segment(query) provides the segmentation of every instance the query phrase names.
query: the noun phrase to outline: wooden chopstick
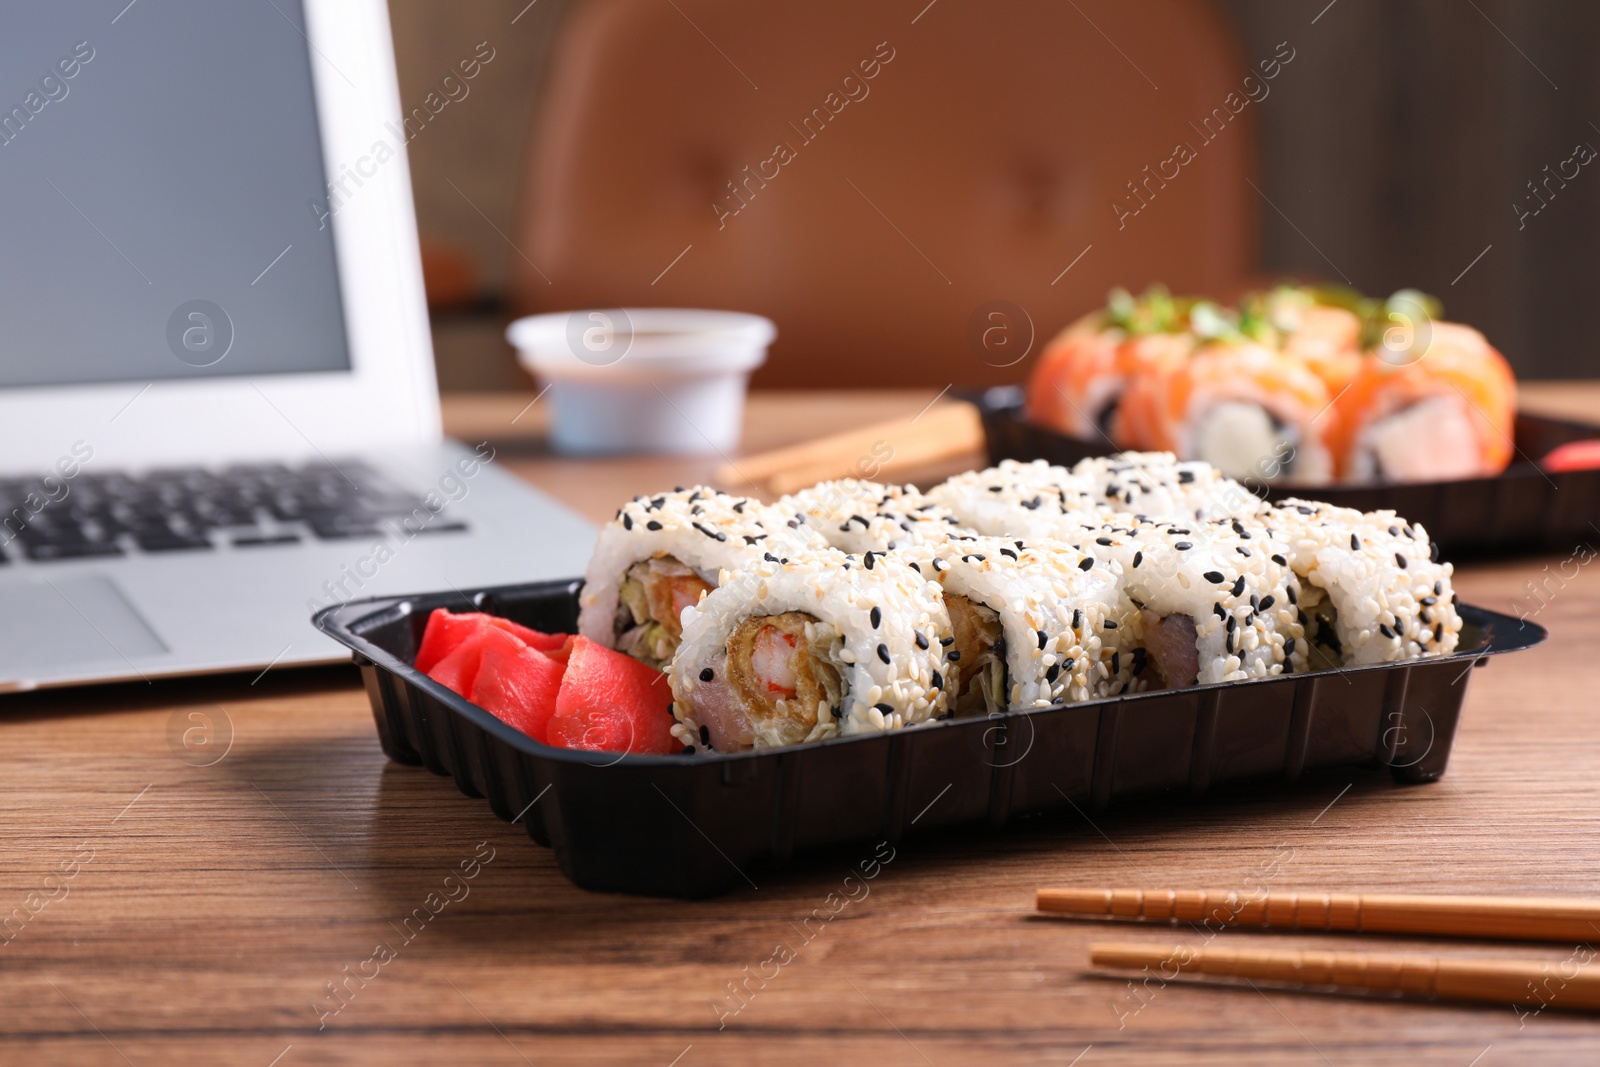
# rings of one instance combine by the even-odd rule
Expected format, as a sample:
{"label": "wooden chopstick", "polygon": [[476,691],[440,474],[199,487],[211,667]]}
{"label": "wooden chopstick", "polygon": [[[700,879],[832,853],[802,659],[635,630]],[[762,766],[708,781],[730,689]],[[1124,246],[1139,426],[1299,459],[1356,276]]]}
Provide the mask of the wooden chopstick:
{"label": "wooden chopstick", "polygon": [[1205,922],[1209,927],[1224,926],[1447,936],[1580,943],[1600,938],[1600,899],[1471,896],[1276,892],[1247,894],[1230,891],[1147,891],[1136,889],[1043,888],[1037,892],[1037,910],[1054,914],[1134,920]]}
{"label": "wooden chopstick", "polygon": [[[1167,981],[1184,972],[1274,981],[1298,985],[1395,992],[1410,996],[1480,1002],[1531,1004],[1572,1009],[1600,1010],[1600,968],[1572,965],[1573,975],[1554,970],[1549,962],[1456,959],[1410,954],[1344,953],[1147,946],[1136,944],[1098,944],[1091,946],[1091,964],[1120,969],[1148,969]],[[1547,987],[1552,974],[1560,978],[1553,990]]]}
{"label": "wooden chopstick", "polygon": [[897,474],[984,449],[984,433],[977,409],[967,402],[941,401],[921,414],[875,424],[740,459],[721,468],[715,476],[720,484],[734,486],[753,481],[777,496],[827,480],[850,477],[892,482]]}

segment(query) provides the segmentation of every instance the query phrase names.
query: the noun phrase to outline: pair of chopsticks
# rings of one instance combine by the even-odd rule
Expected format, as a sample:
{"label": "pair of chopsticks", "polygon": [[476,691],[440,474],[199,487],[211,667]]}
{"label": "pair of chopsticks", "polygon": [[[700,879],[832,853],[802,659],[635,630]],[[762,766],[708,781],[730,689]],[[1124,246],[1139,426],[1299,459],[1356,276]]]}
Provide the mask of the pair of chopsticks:
{"label": "pair of chopsticks", "polygon": [[886,482],[896,481],[903,474],[984,449],[984,433],[977,409],[968,403],[944,399],[917,415],[870,425],[780,449],[745,457],[720,469],[715,476],[719,483],[731,486],[753,483],[774,496],[794,492],[822,481],[851,477]]}
{"label": "pair of chopsticks", "polygon": [[[1149,892],[1135,889],[1045,889],[1038,890],[1036,909],[1051,914],[1150,922],[1189,922],[1221,927],[1425,935],[1556,942],[1580,945],[1600,939],[1600,900],[1583,899],[1324,893]],[[1333,987],[1440,999],[1600,1010],[1600,968],[1573,964],[1570,974],[1549,962],[1451,958],[1412,954],[1156,947],[1141,944],[1105,943],[1091,945],[1091,963],[1116,969],[1149,969],[1168,980],[1186,972],[1270,981],[1304,987]],[[1554,975],[1559,989],[1549,988]]]}

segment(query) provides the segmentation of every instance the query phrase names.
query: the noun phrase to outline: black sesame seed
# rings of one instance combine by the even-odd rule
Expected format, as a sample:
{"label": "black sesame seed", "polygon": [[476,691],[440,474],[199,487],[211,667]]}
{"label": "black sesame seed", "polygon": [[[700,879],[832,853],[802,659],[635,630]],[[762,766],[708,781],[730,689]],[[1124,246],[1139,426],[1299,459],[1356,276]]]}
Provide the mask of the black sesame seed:
{"label": "black sesame seed", "polygon": [[1236,552],[1245,557],[1250,557],[1251,555],[1250,550],[1242,546],[1235,546]]}
{"label": "black sesame seed", "polygon": [[1398,537],[1401,531],[1395,526],[1392,525],[1388,527],[1388,533],[1392,536]]}
{"label": "black sesame seed", "polygon": [[1226,636],[1225,648],[1227,653],[1231,655],[1235,653],[1235,636],[1233,630],[1230,628]]}
{"label": "black sesame seed", "polygon": [[1360,543],[1358,537],[1353,532],[1350,537],[1350,546],[1353,551],[1360,551]]}
{"label": "black sesame seed", "polygon": [[1004,485],[996,485],[988,487],[988,491],[995,493],[999,493],[1004,491]]}
{"label": "black sesame seed", "polygon": [[1250,601],[1252,612],[1259,612],[1261,609],[1261,604],[1257,594],[1251,594]]}
{"label": "black sesame seed", "polygon": [[1400,553],[1396,553],[1395,558],[1397,565],[1402,569],[1407,569],[1407,561],[1405,556]]}
{"label": "black sesame seed", "polygon": [[1206,580],[1214,584],[1221,584],[1225,582],[1225,576],[1220,572],[1214,570],[1205,572],[1203,576]]}
{"label": "black sesame seed", "polygon": [[931,685],[933,688],[942,689],[943,685],[943,679],[941,673],[937,670],[933,670],[931,680]]}
{"label": "black sesame seed", "polygon": [[1258,610],[1265,611],[1271,608],[1275,602],[1275,597],[1270,594],[1260,600]]}
{"label": "black sesame seed", "polygon": [[1380,623],[1378,627],[1379,631],[1387,638],[1394,639],[1396,635],[1393,629],[1388,625],[1384,623]]}
{"label": "black sesame seed", "polygon": [[1287,566],[1288,562],[1285,557],[1280,554],[1274,554],[1270,557],[1272,561],[1280,566]]}
{"label": "black sesame seed", "polygon": [[1436,643],[1442,642],[1443,627],[1441,623],[1434,628],[1434,639]]}
{"label": "black sesame seed", "polygon": [[1315,513],[1311,507],[1301,505],[1296,507],[1296,510],[1302,515],[1309,516]]}
{"label": "black sesame seed", "polygon": [[1226,630],[1231,634],[1237,630],[1238,623],[1236,618],[1230,615],[1226,620]]}
{"label": "black sesame seed", "polygon": [[894,709],[892,705],[885,703],[879,703],[872,706],[884,715],[888,715],[893,713]]}
{"label": "black sesame seed", "polygon": [[1094,560],[1091,558],[1085,558],[1079,563],[1080,570],[1087,571],[1091,569],[1094,565]]}
{"label": "black sesame seed", "polygon": [[1180,484],[1189,484],[1194,482],[1195,476],[1193,472],[1188,470],[1182,470],[1178,472],[1178,477]]}
{"label": "black sesame seed", "polygon": [[1174,549],[1180,551],[1186,551],[1192,548],[1192,543],[1185,541],[1181,541],[1174,544]]}
{"label": "black sesame seed", "polygon": [[779,562],[779,558],[771,553],[767,552],[762,554],[765,561],[776,563]]}
{"label": "black sesame seed", "polygon": [[1095,540],[1098,545],[1110,547],[1113,543],[1111,539],[1106,537],[1100,537]]}
{"label": "black sesame seed", "polygon": [[646,525],[648,530],[654,531],[658,531],[662,529],[662,525],[659,521],[653,520],[649,520]]}
{"label": "black sesame seed", "polygon": [[1443,596],[1442,581],[1436,581],[1433,587],[1433,594]]}
{"label": "black sesame seed", "polygon": [[1433,562],[1438,562],[1440,558],[1440,549],[1437,541],[1430,541],[1430,560]]}
{"label": "black sesame seed", "polygon": [[697,750],[693,745],[686,745],[683,750],[682,754],[687,755],[695,755]]}
{"label": "black sesame seed", "polygon": [[940,646],[947,647],[954,643],[954,637],[945,637],[940,639]]}
{"label": "black sesame seed", "polygon": [[1232,519],[1231,524],[1232,528],[1237,535],[1244,536],[1248,536],[1242,524],[1236,519]]}
{"label": "black sesame seed", "polygon": [[1226,619],[1229,616],[1220,603],[1213,603],[1213,612],[1220,618]]}
{"label": "black sesame seed", "polygon": [[1132,561],[1132,567],[1135,568],[1139,567],[1142,562],[1142,550],[1140,551],[1136,551]]}
{"label": "black sesame seed", "polygon": [[951,649],[946,654],[946,658],[951,662],[958,662],[961,658],[961,653],[959,650]]}
{"label": "black sesame seed", "polygon": [[1290,638],[1285,641],[1283,650],[1286,657],[1292,654],[1296,647],[1296,638]]}
{"label": "black sesame seed", "polygon": [[1231,588],[1231,594],[1236,597],[1241,596],[1246,588],[1246,581],[1244,576],[1240,575],[1234,584]]}
{"label": "black sesame seed", "polygon": [[892,662],[888,648],[886,644],[880,643],[877,648],[877,653],[881,661],[887,664]]}
{"label": "black sesame seed", "polygon": [[875,552],[869,551],[863,555],[863,561],[865,568],[869,571],[873,570],[875,561]]}
{"label": "black sesame seed", "polygon": [[1060,664],[1054,664],[1047,670],[1045,675],[1047,683],[1052,684],[1056,681],[1059,676],[1061,668]]}
{"label": "black sesame seed", "polygon": [[1110,661],[1110,668],[1112,675],[1116,675],[1120,673],[1120,658],[1118,652],[1113,651]]}
{"label": "black sesame seed", "polygon": [[843,524],[838,527],[839,531],[849,533],[851,528],[849,522]]}
{"label": "black sesame seed", "polygon": [[1075,630],[1079,630],[1083,627],[1084,617],[1082,609],[1075,609],[1071,621],[1071,627]]}
{"label": "black sesame seed", "polygon": [[1003,556],[1006,556],[1014,560],[1018,560],[1019,558],[1016,552],[1009,548],[1002,547],[1000,551]]}
{"label": "black sesame seed", "polygon": [[1285,589],[1287,599],[1291,605],[1297,605],[1297,594],[1295,585],[1289,584]]}
{"label": "black sesame seed", "polygon": [[732,510],[742,515],[746,504],[745,500],[741,499],[732,506]]}
{"label": "black sesame seed", "polygon": [[706,667],[701,670],[699,677],[702,682],[710,682],[714,680],[714,670],[710,667]]}
{"label": "black sesame seed", "polygon": [[929,640],[925,634],[920,631],[915,631],[914,636],[915,642],[920,649],[925,650],[929,649],[930,645]]}
{"label": "black sesame seed", "polygon": [[1046,648],[1049,642],[1049,636],[1046,631],[1038,630],[1036,634],[1038,644],[1038,648],[1041,652]]}
{"label": "black sesame seed", "polygon": [[1426,596],[1420,602],[1420,604],[1426,607],[1430,607],[1438,603],[1437,597],[1431,596]]}
{"label": "black sesame seed", "polygon": [[699,736],[703,745],[709,748],[711,745],[708,727],[702,724],[699,729]]}
{"label": "black sesame seed", "polygon": [[622,516],[622,522],[625,530],[631,530],[633,527],[633,521],[630,515],[624,514]]}
{"label": "black sesame seed", "polygon": [[1105,619],[1102,626],[1106,629],[1117,629],[1119,624],[1115,620],[1109,619]]}
{"label": "black sesame seed", "polygon": [[879,607],[874,606],[871,610],[870,615],[870,623],[873,628],[878,628],[881,624],[882,618],[882,614]]}

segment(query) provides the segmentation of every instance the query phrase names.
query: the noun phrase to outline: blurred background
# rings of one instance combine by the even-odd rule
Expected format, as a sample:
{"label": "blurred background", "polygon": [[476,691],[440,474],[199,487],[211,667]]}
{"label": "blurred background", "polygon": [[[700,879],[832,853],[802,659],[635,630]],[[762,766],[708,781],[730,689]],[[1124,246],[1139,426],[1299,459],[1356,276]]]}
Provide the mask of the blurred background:
{"label": "blurred background", "polygon": [[[972,337],[988,306],[1020,308],[1038,338],[1031,350],[1120,285],[1135,289],[1153,281],[1223,295],[1284,276],[1345,283],[1377,295],[1412,286],[1440,296],[1448,317],[1478,326],[1526,379],[1595,375],[1587,317],[1600,284],[1600,169],[1587,166],[1600,142],[1600,5],[1572,0],[1172,0],[979,3],[969,0],[779,5],[717,0],[390,0],[441,386],[449,391],[529,386],[501,335],[513,313],[609,304],[726,307],[772,316],[780,333],[757,387],[1020,382],[1028,365],[992,359]],[[462,81],[459,63],[477,58],[477,76]]]}

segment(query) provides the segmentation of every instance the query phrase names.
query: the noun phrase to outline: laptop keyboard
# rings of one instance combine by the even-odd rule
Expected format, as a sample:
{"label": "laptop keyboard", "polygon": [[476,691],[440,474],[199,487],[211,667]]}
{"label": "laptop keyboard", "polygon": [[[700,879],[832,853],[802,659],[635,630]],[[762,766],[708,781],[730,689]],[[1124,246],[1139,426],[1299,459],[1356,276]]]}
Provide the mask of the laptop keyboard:
{"label": "laptop keyboard", "polygon": [[429,510],[420,497],[393,486],[369,466],[356,460],[291,467],[280,464],[233,465],[223,469],[175,468],[134,475],[112,472],[83,472],[70,480],[29,478],[0,479],[0,564],[9,552],[34,562],[234,548],[244,550],[306,542],[362,538],[385,539],[403,522],[405,533],[445,533],[466,530],[465,524]]}

